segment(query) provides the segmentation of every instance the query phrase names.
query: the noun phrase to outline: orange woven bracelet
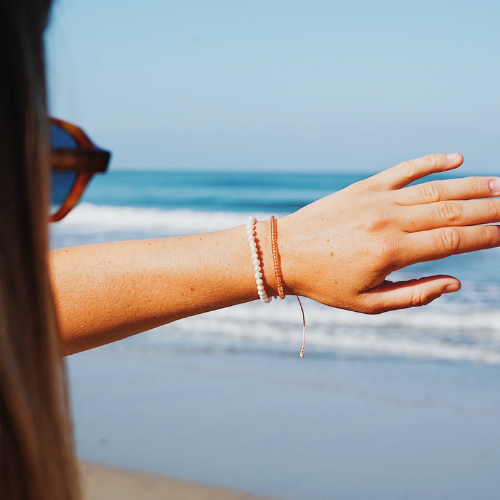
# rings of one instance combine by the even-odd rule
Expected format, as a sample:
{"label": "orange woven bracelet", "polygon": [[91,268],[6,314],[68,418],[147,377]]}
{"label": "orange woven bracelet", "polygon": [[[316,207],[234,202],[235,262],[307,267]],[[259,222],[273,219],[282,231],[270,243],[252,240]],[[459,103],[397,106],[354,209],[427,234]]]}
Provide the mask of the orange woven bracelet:
{"label": "orange woven bracelet", "polygon": [[278,294],[281,299],[285,299],[285,295],[283,287],[283,281],[281,269],[281,264],[280,257],[278,249],[277,241],[278,237],[277,224],[277,219],[272,215],[270,219],[271,227],[271,242],[273,259],[276,281]]}

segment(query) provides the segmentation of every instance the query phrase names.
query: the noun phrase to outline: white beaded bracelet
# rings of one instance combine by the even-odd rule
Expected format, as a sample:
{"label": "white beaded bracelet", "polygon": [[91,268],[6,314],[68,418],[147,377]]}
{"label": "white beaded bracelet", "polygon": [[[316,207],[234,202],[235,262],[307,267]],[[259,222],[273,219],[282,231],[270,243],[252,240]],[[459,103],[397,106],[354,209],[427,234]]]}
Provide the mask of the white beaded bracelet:
{"label": "white beaded bracelet", "polygon": [[253,263],[256,282],[258,294],[260,299],[265,303],[270,303],[273,297],[268,297],[267,295],[262,277],[263,277],[262,272],[257,245],[255,240],[256,230],[256,223],[257,221],[254,217],[250,216],[246,225],[247,232],[250,249]]}

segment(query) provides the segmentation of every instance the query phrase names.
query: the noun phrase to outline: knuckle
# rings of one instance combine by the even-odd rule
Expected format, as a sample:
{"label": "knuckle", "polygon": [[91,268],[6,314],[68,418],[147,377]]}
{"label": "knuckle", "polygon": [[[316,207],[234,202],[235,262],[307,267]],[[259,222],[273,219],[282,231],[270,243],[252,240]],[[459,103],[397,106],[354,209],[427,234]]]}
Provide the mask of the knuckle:
{"label": "knuckle", "polygon": [[370,178],[364,179],[351,184],[342,190],[345,192],[348,192],[353,194],[357,194],[365,192],[369,190],[371,186],[372,182],[373,176]]}
{"label": "knuckle", "polygon": [[433,154],[431,155],[427,155],[425,158],[426,167],[430,170],[434,170],[437,169],[440,163],[438,155]]}
{"label": "knuckle", "polygon": [[377,315],[387,311],[389,309],[383,305],[385,304],[380,303],[379,301],[372,297],[364,297],[360,302],[356,310],[360,313],[368,315]]}
{"label": "knuckle", "polygon": [[500,242],[499,229],[493,226],[479,226],[481,245],[482,247],[486,248],[499,246]]}
{"label": "knuckle", "polygon": [[497,222],[500,218],[500,202],[497,200],[488,200],[487,199],[486,204],[488,215],[488,221],[492,221]]}
{"label": "knuckle", "polygon": [[459,223],[462,217],[463,211],[462,207],[459,204],[451,202],[445,202],[438,205],[438,211],[440,220],[445,223],[450,224],[455,224]]}
{"label": "knuckle", "polygon": [[372,316],[379,315],[388,311],[391,310],[389,307],[385,307],[381,305],[375,305],[370,309],[364,312],[364,314],[370,315]]}
{"label": "knuckle", "polygon": [[385,267],[390,267],[390,263],[391,264],[397,261],[401,253],[400,244],[396,241],[392,240],[388,240],[383,242],[377,246],[372,250],[376,259],[380,263]]}
{"label": "knuckle", "polygon": [[373,232],[378,232],[382,230],[388,226],[389,222],[389,218],[388,214],[381,212],[377,212],[379,213],[374,213],[369,216],[365,222],[365,226],[368,231]]}
{"label": "knuckle", "polygon": [[444,228],[440,231],[439,236],[440,241],[439,242],[443,250],[447,253],[455,253],[459,250],[461,241],[461,237],[460,232],[457,228],[451,227],[447,227],[449,228]]}
{"label": "knuckle", "polygon": [[415,166],[412,162],[408,161],[403,161],[399,166],[399,171],[401,176],[406,179],[412,179],[416,177],[417,171]]}
{"label": "knuckle", "polygon": [[441,184],[433,183],[426,183],[421,186],[421,194],[424,201],[428,203],[432,203],[440,201],[443,197],[443,188]]}
{"label": "knuckle", "polygon": [[435,297],[431,294],[424,291],[417,291],[412,295],[411,300],[411,306],[414,307],[419,307],[424,306],[428,304],[433,301]]}
{"label": "knuckle", "polygon": [[478,197],[482,196],[485,192],[486,191],[488,191],[487,186],[487,184],[485,187],[485,182],[479,178],[475,177],[472,177],[467,179],[468,183],[468,189],[470,193],[473,197]]}

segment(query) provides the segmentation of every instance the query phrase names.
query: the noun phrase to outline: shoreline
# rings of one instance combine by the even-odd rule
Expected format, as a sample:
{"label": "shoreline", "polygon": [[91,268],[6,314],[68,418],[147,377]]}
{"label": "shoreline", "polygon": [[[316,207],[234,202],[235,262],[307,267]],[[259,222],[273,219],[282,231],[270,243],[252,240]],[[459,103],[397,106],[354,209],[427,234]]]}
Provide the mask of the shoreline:
{"label": "shoreline", "polygon": [[83,496],[84,500],[113,500],[117,499],[124,500],[170,500],[174,499],[179,500],[266,500],[266,499],[227,489],[172,479],[144,473],[137,472],[80,461]]}

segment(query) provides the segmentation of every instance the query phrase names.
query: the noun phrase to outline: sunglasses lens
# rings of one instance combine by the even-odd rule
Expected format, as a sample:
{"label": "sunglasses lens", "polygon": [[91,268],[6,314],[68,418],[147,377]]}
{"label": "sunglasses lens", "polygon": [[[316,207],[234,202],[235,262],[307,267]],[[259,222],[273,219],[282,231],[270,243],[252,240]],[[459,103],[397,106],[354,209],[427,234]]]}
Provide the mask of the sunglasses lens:
{"label": "sunglasses lens", "polygon": [[[75,182],[77,176],[77,172],[62,172],[52,171],[51,176],[51,202],[50,215],[55,214],[59,209],[67,198]],[[70,149],[77,148],[77,144],[75,140],[67,131],[55,124],[51,124],[50,129],[50,139],[52,148],[61,148]]]}
{"label": "sunglasses lens", "polygon": [[77,144],[74,138],[66,131],[60,127],[54,124],[51,124],[50,129],[50,139],[52,148],[77,148]]}
{"label": "sunglasses lens", "polygon": [[67,198],[74,184],[77,177],[77,172],[51,172],[51,201],[50,216],[56,213]]}

